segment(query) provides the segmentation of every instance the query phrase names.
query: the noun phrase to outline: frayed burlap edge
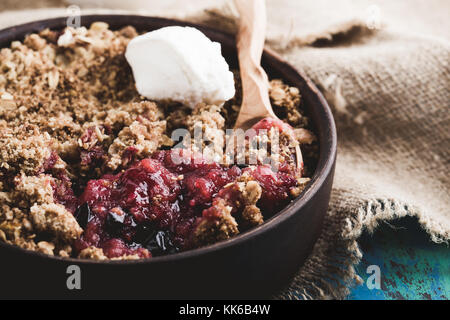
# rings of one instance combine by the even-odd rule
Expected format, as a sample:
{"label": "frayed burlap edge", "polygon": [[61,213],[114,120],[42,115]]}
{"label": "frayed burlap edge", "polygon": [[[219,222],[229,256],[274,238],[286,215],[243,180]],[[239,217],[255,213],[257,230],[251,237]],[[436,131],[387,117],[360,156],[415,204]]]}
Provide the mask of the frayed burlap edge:
{"label": "frayed burlap edge", "polygon": [[[302,36],[296,35],[291,28],[281,35],[268,36],[265,43],[273,49],[281,52],[299,46],[313,45],[323,43],[331,43],[335,38],[350,36],[354,38],[366,35],[371,35],[377,31],[368,27],[366,22],[355,18],[350,20],[330,26],[326,29],[315,33]],[[203,13],[185,17],[186,20],[210,26],[232,33],[236,33],[237,27],[238,15],[232,2],[227,2],[221,8],[206,9]]]}

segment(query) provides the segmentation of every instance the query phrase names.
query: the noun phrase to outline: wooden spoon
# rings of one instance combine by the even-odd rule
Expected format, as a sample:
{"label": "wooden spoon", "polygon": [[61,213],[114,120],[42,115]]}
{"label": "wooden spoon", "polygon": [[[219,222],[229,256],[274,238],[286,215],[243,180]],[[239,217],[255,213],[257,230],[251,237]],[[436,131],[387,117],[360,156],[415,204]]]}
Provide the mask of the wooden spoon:
{"label": "wooden spoon", "polygon": [[[265,35],[267,20],[265,0],[234,0],[236,8],[240,15],[240,19],[239,28],[237,36],[237,45],[241,79],[243,91],[242,104],[235,125],[235,129],[241,129],[246,130],[250,128],[259,121],[265,118],[271,118],[278,119],[272,108],[269,97],[269,84],[267,75],[261,66],[261,57],[264,49]],[[298,142],[296,145],[296,157],[297,167],[301,169],[303,160]]]}

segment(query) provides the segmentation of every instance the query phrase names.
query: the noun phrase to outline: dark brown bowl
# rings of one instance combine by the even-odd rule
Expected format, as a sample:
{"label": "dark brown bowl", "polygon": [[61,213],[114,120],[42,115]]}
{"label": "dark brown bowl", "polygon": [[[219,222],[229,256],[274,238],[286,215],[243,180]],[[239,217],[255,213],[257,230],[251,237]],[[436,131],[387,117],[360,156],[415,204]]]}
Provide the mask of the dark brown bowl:
{"label": "dark brown bowl", "polygon": [[[0,297],[9,298],[72,298],[76,297],[97,298],[264,298],[286,285],[308,256],[321,231],[322,222],[328,206],[333,178],[336,155],[336,129],[331,111],[322,95],[309,79],[277,56],[266,51],[263,56],[263,66],[271,78],[281,78],[300,89],[307,113],[312,120],[319,138],[320,155],[317,167],[310,184],[297,199],[262,225],[229,240],[205,247],[172,255],[137,261],[103,262],[53,257],[0,243]],[[82,25],[88,26],[94,21],[106,21],[113,30],[130,24],[140,31],[148,31],[171,25],[195,26],[213,40],[221,43],[223,54],[232,66],[237,67],[235,41],[234,36],[214,29],[173,20],[140,16],[118,15],[94,15],[81,17]],[[57,18],[17,26],[0,31],[0,48],[7,47],[13,40],[23,40],[25,35],[47,28],[57,30],[65,27],[67,18]],[[81,271],[81,290],[68,290],[66,283],[68,278],[67,269],[69,265],[78,265]]]}

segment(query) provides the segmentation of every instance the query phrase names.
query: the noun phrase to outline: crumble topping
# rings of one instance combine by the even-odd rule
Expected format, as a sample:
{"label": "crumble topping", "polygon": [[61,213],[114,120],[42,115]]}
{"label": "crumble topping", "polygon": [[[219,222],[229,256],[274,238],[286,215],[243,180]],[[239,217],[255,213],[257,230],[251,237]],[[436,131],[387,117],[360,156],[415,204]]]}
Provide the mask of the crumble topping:
{"label": "crumble topping", "polygon": [[[46,29],[37,34],[28,35],[23,42],[14,41],[11,46],[0,50],[0,241],[51,255],[102,260],[109,259],[137,259],[155,254],[163,247],[170,253],[176,243],[181,248],[196,247],[226,239],[264,222],[264,216],[272,214],[301,193],[309,179],[291,170],[295,162],[292,151],[295,143],[300,143],[305,161],[304,175],[313,174],[318,148],[316,136],[310,131],[308,120],[302,113],[302,103],[299,90],[278,80],[271,80],[269,95],[276,114],[294,128],[295,140],[282,131],[280,135],[280,174],[272,174],[257,155],[259,166],[224,169],[227,176],[223,183],[209,176],[210,182],[197,185],[211,169],[218,175],[223,174],[222,168],[205,166],[199,174],[193,168],[181,173],[162,160],[168,168],[175,183],[168,189],[174,192],[175,184],[182,190],[189,189],[193,208],[184,203],[186,214],[170,232],[165,229],[157,232],[146,242],[148,250],[135,243],[126,243],[115,238],[104,238],[103,248],[87,243],[80,249],[76,244],[91,233],[80,217],[80,197],[86,196],[89,181],[113,181],[104,178],[122,174],[145,159],[161,157],[158,151],[172,148],[175,142],[168,138],[174,129],[187,128],[193,137],[199,131],[207,142],[200,146],[193,144],[192,153],[211,145],[204,157],[214,159],[223,154],[225,129],[233,127],[241,100],[241,89],[238,72],[234,72],[236,80],[236,96],[222,106],[200,104],[194,110],[171,101],[148,101],[137,93],[131,71],[123,55],[128,42],[139,34],[130,26],[117,31],[111,31],[106,23],[96,22],[88,28],[67,28],[62,32]],[[267,135],[257,136],[258,141],[265,140],[269,149],[275,132],[272,126]],[[114,206],[107,215],[120,220],[122,208]],[[159,194],[150,199],[156,205],[165,201]],[[250,149],[247,144],[245,158],[251,157]],[[207,183],[214,183],[216,187],[210,192]]]}
{"label": "crumble topping", "polygon": [[197,146],[194,142],[193,149],[195,151],[205,150],[205,142],[208,142],[212,148],[208,148],[204,155],[209,159],[217,161],[221,161],[223,152],[225,139],[225,118],[220,114],[221,109],[219,106],[211,105],[199,104],[187,118],[186,124],[193,138],[195,138],[195,134],[201,133],[203,137],[201,146]]}
{"label": "crumble topping", "polygon": [[79,237],[83,231],[78,224],[74,216],[66,210],[64,206],[60,204],[50,203],[45,203],[41,205],[35,204],[30,208],[30,216],[35,228],[39,232],[48,232],[55,235],[56,237],[69,243]]}
{"label": "crumble topping", "polygon": [[116,258],[108,258],[108,257],[104,255],[103,249],[92,246],[82,250],[79,255],[79,258],[83,259],[104,260],[136,260],[142,258],[138,255],[124,255],[120,257]]}

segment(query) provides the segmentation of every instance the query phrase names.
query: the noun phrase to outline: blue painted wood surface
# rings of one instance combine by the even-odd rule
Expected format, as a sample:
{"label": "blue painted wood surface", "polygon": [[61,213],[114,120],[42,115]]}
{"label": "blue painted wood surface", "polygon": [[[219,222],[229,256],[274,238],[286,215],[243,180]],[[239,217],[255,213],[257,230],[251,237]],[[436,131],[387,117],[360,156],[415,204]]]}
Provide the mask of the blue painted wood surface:
{"label": "blue painted wood surface", "polygon": [[[364,280],[364,284],[353,289],[348,299],[363,300],[405,299],[424,300],[428,299],[439,300],[448,300],[450,296],[450,248],[445,244],[436,244],[432,242],[426,232],[420,228],[416,218],[407,217],[396,221],[380,225],[373,235],[364,234],[360,239],[359,243],[364,255],[362,261],[357,267],[357,272]],[[381,289],[369,289],[366,282],[371,274],[366,272],[369,265],[376,265],[380,267],[381,275]]]}

